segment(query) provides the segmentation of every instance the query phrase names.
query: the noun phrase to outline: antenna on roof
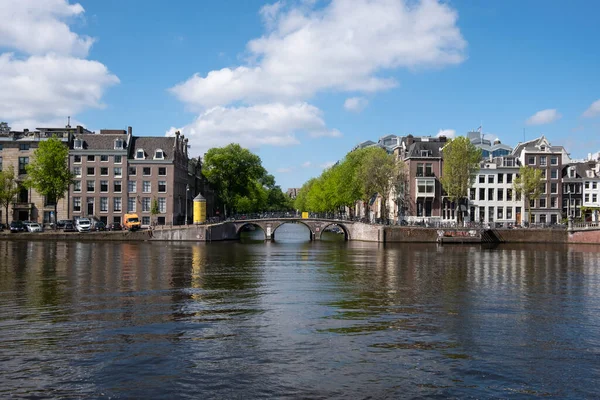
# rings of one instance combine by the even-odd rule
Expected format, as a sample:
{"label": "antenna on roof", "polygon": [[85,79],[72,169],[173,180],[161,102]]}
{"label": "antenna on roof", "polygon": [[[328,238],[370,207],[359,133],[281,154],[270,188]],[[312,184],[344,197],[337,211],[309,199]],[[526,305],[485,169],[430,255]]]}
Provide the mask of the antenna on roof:
{"label": "antenna on roof", "polygon": [[68,116],[68,122],[66,128],[71,128],[70,123],[70,116]]}

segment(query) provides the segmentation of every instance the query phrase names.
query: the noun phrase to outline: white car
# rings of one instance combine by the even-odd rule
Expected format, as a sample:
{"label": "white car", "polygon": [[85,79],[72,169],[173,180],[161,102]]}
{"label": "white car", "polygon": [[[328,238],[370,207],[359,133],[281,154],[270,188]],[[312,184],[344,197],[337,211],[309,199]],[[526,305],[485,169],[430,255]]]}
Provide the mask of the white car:
{"label": "white car", "polygon": [[91,227],[91,221],[87,218],[78,218],[76,222],[75,227],[78,232],[86,232],[90,231]]}
{"label": "white car", "polygon": [[42,232],[43,230],[42,226],[41,225],[37,223],[32,222],[26,225],[28,232]]}

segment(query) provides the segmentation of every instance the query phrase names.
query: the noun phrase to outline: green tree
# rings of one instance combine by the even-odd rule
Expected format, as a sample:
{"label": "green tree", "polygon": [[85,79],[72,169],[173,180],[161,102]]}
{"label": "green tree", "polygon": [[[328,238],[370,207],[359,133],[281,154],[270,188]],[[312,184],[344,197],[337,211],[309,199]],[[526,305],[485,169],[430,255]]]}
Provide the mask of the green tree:
{"label": "green tree", "polygon": [[[457,137],[444,146],[443,151],[443,166],[442,175],[440,179],[442,186],[449,200],[458,205],[460,210],[461,206],[466,207],[465,200],[468,199],[468,192],[474,182],[477,173],[479,169],[482,155],[481,150],[475,147],[467,137]],[[457,218],[458,222],[463,222],[463,212],[457,212]]]}
{"label": "green tree", "polygon": [[9,206],[14,200],[19,191],[19,188],[16,181],[15,171],[13,166],[11,165],[6,170],[0,171],[0,206],[5,209],[6,224],[8,225],[9,221]]}
{"label": "green tree", "polygon": [[154,197],[152,202],[150,211],[152,218],[152,223],[155,224],[156,224],[156,215],[160,213],[158,201],[156,197]]}
{"label": "green tree", "polygon": [[26,185],[33,188],[40,194],[46,197],[47,201],[54,201],[54,207],[55,229],[58,218],[57,211],[58,200],[64,198],[73,180],[73,175],[69,169],[68,162],[68,147],[55,137],[46,140],[40,141],[38,147],[34,153],[32,162],[26,167],[28,176]]}
{"label": "green tree", "polygon": [[11,127],[9,126],[7,122],[0,122],[0,133],[9,133],[11,131]]}
{"label": "green tree", "polygon": [[262,166],[260,157],[243,148],[238,144],[231,144],[221,148],[213,148],[209,149],[204,158],[203,173],[224,205],[224,215],[228,216],[238,197],[249,196],[254,188],[254,182],[260,179],[266,175],[266,171]]}
{"label": "green tree", "polygon": [[527,221],[531,222],[530,201],[539,198],[543,192],[545,183],[542,178],[542,170],[527,166],[521,166],[519,170],[519,174],[513,181],[513,188],[517,194],[521,196],[524,200],[528,216]]}
{"label": "green tree", "polygon": [[372,195],[377,194],[382,197],[382,207],[381,212],[382,216],[385,221],[389,221],[388,202],[389,198],[394,192],[399,182],[403,181],[406,175],[404,163],[392,154],[388,154],[384,149],[377,147],[370,147],[365,149],[365,154],[361,163],[358,176],[363,183],[363,198],[366,202]]}

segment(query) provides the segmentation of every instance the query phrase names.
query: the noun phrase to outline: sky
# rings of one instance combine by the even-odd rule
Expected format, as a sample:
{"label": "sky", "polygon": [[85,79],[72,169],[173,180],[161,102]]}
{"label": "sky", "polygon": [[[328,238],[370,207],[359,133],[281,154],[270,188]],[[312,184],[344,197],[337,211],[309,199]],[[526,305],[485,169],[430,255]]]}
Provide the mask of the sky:
{"label": "sky", "polygon": [[574,159],[600,150],[600,30],[598,1],[574,1],[370,0],[193,1],[113,0],[0,0],[0,94],[0,119],[16,129],[66,125],[67,117],[91,130],[133,128],[134,134],[142,136],[173,135],[177,129],[189,139],[191,157],[203,156],[208,149],[237,142],[261,157],[263,165],[283,189],[299,186],[339,160],[358,143],[391,134],[423,136],[462,135],[481,126],[484,133],[514,147],[519,142],[545,135],[553,145],[563,145]]}

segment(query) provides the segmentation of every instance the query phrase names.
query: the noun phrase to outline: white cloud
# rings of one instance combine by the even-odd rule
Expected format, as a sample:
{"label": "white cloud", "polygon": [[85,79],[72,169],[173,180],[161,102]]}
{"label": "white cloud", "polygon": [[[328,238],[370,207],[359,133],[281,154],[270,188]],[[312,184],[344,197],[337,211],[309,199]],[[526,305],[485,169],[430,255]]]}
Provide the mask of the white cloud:
{"label": "white cloud", "polygon": [[600,115],[600,99],[598,99],[590,105],[590,106],[583,114],[584,117],[588,117],[589,118],[594,117]]}
{"label": "white cloud", "polygon": [[326,169],[331,167],[335,165],[336,162],[332,161],[328,161],[320,165],[321,168]]}
{"label": "white cloud", "polygon": [[249,61],[247,65],[211,71],[205,76],[197,74],[170,89],[180,100],[193,107],[199,108],[230,104],[239,101],[255,103],[267,100],[294,101],[308,98],[318,91],[329,89],[345,91],[373,92],[394,87],[397,83],[391,78],[382,77],[382,72],[400,67],[409,68],[458,64],[464,60],[466,44],[456,24],[458,14],[446,4],[431,0],[418,2],[379,0],[334,0],[324,8],[300,7],[283,9],[279,3],[262,8],[262,14],[271,22],[266,25],[267,31],[263,36],[248,43]]}
{"label": "white cloud", "polygon": [[274,103],[245,107],[214,107],[202,113],[190,124],[180,128],[171,128],[167,133],[168,137],[178,130],[188,138],[192,154],[202,154],[209,148],[223,146],[233,142],[249,148],[256,148],[263,145],[280,146],[286,146],[298,144],[297,133],[307,133],[311,136],[340,136],[339,131],[327,130],[319,109],[307,103],[300,103],[288,106],[280,103]]}
{"label": "white cloud", "polygon": [[303,163],[302,166],[304,168],[308,168],[312,166],[312,163],[309,161],[307,161]]}
{"label": "white cloud", "polygon": [[440,129],[437,134],[436,137],[444,136],[448,138],[454,138],[456,134],[456,131],[452,129]]}
{"label": "white cloud", "polygon": [[289,173],[293,171],[293,168],[278,168],[276,171],[276,172],[281,173]]}
{"label": "white cloud", "polygon": [[[369,93],[394,88],[398,84],[391,75],[386,74],[398,68],[434,68],[461,63],[465,58],[466,43],[457,26],[457,13],[443,0],[333,0],[326,4],[310,0],[292,2],[280,1],[263,7],[260,12],[265,30],[263,36],[247,42],[247,60],[240,65],[196,74],[169,89],[188,109],[199,113],[201,121],[207,111],[216,107],[252,108],[272,104],[296,105],[307,101],[318,92],[327,91]],[[366,98],[356,97],[346,100],[345,107],[353,111],[358,111],[366,106]],[[338,132],[323,128],[317,132],[326,133]],[[252,123],[264,126],[264,121],[257,120]],[[275,129],[284,137],[289,133]],[[257,118],[261,113],[253,113]]]}
{"label": "white cloud", "polygon": [[12,1],[0,0],[0,13],[4,18],[0,30],[0,48],[13,48],[14,52],[0,54],[0,93],[11,94],[0,97],[0,116],[16,129],[31,128],[55,121],[61,121],[60,126],[65,125],[67,116],[72,116],[90,108],[103,108],[102,97],[107,88],[119,82],[118,78],[109,72],[106,66],[99,62],[85,59],[94,40],[71,31],[66,22],[83,17],[84,9],[80,4],[71,4],[66,0],[26,0]]}
{"label": "white cloud", "polygon": [[71,4],[66,0],[25,0],[11,1],[1,0],[0,5],[0,13],[3,17],[3,22],[0,26],[0,47],[7,47],[30,54],[41,55],[49,53],[86,57],[94,40],[87,36],[81,36],[71,31],[65,21],[83,15],[84,9],[79,3]]}
{"label": "white cloud", "polygon": [[38,119],[48,119],[52,117],[63,117],[72,116],[88,108],[99,108],[103,106],[101,99],[106,88],[119,82],[118,78],[110,73],[106,67],[99,62],[63,56],[52,55],[42,56],[32,56],[24,60],[14,58],[13,54],[7,53],[0,55],[0,93],[10,93],[10,96],[0,96],[0,115],[7,120]]}
{"label": "white cloud", "polygon": [[526,125],[542,125],[551,123],[561,118],[563,116],[555,109],[546,109],[537,112],[526,120]]}
{"label": "white cloud", "polygon": [[362,97],[350,97],[352,98],[347,98],[344,103],[344,107],[347,111],[354,112],[358,113],[364,110],[368,104],[368,100],[366,98]]}

